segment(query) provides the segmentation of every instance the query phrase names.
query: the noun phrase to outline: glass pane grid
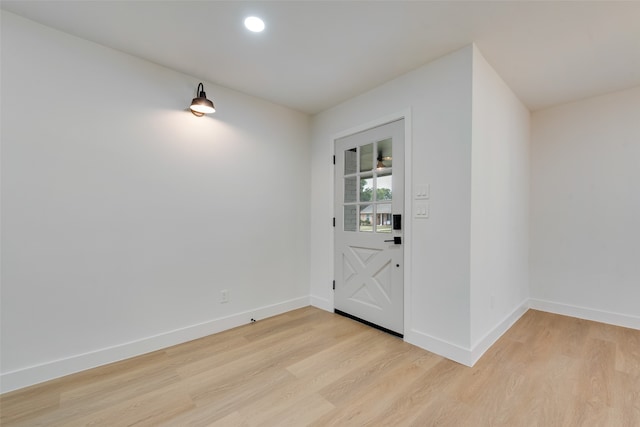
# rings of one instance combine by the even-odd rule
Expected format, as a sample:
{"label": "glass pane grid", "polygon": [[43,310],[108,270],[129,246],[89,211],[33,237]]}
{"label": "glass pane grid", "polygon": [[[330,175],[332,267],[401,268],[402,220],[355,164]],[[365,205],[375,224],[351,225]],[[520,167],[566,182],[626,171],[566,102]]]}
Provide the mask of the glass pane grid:
{"label": "glass pane grid", "polygon": [[392,139],[388,139],[345,150],[344,185],[344,231],[375,233],[392,233],[392,207],[391,203],[393,186],[392,173]]}

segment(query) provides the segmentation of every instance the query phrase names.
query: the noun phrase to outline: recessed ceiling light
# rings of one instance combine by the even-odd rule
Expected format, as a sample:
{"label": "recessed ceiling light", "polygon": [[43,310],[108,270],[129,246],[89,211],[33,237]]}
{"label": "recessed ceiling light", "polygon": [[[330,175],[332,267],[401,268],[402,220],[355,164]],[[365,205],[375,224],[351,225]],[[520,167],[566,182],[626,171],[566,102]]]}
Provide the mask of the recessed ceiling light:
{"label": "recessed ceiling light", "polygon": [[263,20],[259,18],[254,16],[249,16],[251,17],[247,17],[244,21],[244,24],[247,29],[253,32],[262,32],[265,28],[265,24]]}

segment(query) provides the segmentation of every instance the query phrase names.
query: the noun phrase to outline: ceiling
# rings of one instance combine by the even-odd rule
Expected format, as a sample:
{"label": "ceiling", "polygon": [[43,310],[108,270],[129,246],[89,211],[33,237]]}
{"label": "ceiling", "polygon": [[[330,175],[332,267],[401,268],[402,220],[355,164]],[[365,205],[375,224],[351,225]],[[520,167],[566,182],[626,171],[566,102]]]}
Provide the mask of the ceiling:
{"label": "ceiling", "polygon": [[[531,110],[640,85],[640,1],[498,1],[256,1],[18,1],[2,0],[2,8],[38,22],[208,81],[272,101],[311,114],[317,113],[473,42],[516,94]],[[268,26],[262,34],[249,33],[243,26],[243,18],[252,14],[262,17]]]}

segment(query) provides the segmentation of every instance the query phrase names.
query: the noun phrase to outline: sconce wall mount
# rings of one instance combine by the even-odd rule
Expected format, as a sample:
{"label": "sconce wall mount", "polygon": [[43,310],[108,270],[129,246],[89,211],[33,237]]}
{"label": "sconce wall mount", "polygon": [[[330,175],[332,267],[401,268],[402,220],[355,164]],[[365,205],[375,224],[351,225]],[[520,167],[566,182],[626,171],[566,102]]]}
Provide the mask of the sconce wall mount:
{"label": "sconce wall mount", "polygon": [[204,91],[203,83],[199,83],[197,88],[197,92],[198,96],[192,100],[190,107],[191,112],[195,115],[199,117],[203,116],[205,114],[210,114],[215,112],[215,108],[213,102],[206,98],[206,94]]}

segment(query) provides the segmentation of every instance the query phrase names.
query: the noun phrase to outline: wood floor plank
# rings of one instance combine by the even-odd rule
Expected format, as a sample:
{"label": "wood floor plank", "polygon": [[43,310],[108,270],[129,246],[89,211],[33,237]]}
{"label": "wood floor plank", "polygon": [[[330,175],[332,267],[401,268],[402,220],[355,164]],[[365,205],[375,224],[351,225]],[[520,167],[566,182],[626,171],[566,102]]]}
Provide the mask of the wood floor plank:
{"label": "wood floor plank", "polygon": [[[348,400],[341,402],[333,402],[337,410],[318,419],[313,425],[322,426],[365,425],[370,424],[391,405],[402,391],[405,384],[424,372],[416,361],[421,358],[420,350],[414,351],[410,349],[392,364],[388,365],[380,375],[376,375],[376,381],[371,383],[366,388],[358,387],[351,389]],[[327,386],[325,390],[333,386]]]}
{"label": "wood floor plank", "polygon": [[156,426],[165,420],[170,419],[195,407],[194,403],[188,395],[171,392],[171,389],[163,388],[114,405],[109,406],[99,410],[93,410],[86,414],[79,414],[71,419],[63,419],[47,425],[54,427],[77,427],[93,425],[110,426]]}
{"label": "wood floor plank", "polygon": [[[570,408],[567,412],[569,425],[583,425],[587,424],[608,426],[609,410],[613,403],[613,394],[612,383],[614,379],[616,346],[614,342],[597,338],[590,338],[587,344],[584,357],[580,360],[580,374],[575,386],[574,393],[576,397],[571,403]],[[595,336],[602,337],[598,332]]]}
{"label": "wood floor plank", "polygon": [[[244,406],[241,410],[243,423],[250,425],[259,425],[261,419],[270,418],[282,411],[284,407],[296,406],[298,401],[305,399],[312,394],[316,394],[322,389],[338,380],[358,368],[381,356],[385,351],[384,347],[374,344],[367,347],[366,351],[362,351],[365,342],[381,332],[371,329],[366,329],[362,331],[355,347],[348,347],[338,344],[317,354],[323,354],[326,358],[317,358],[316,355],[305,359],[304,363],[297,363],[287,368],[288,371],[296,373],[296,380],[283,384],[279,387],[272,389],[269,394]],[[309,364],[310,361],[315,363]]]}
{"label": "wood floor plank", "polygon": [[615,367],[618,371],[626,373],[632,376],[640,378],[640,334],[635,330],[627,328],[618,328],[618,337],[616,340],[617,347],[616,356],[616,363]]}
{"label": "wood floor plank", "polygon": [[620,372],[615,372],[612,386],[614,403],[610,408],[609,417],[613,425],[628,427],[640,426],[640,377],[629,374]]}
{"label": "wood floor plank", "polygon": [[459,378],[468,368],[455,362],[441,358],[439,362],[407,384],[403,388],[397,395],[393,403],[388,407],[386,412],[375,420],[376,425],[396,425],[403,426],[412,424],[430,404],[444,396],[451,398],[453,388],[459,384]]}
{"label": "wood floor plank", "polygon": [[0,425],[9,427],[56,426],[239,426],[446,426],[573,427],[577,426],[640,427],[640,331],[529,310],[471,369],[408,344],[399,339],[346,318],[311,307],[307,307],[221,333],[0,396]]}
{"label": "wood floor plank", "polygon": [[329,402],[317,393],[314,393],[296,402],[295,405],[288,406],[269,418],[265,418],[255,424],[249,424],[252,426],[269,427],[267,426],[300,426],[308,424],[310,419],[316,419],[336,408]]}
{"label": "wood floor plank", "polygon": [[319,370],[335,369],[336,365],[354,364],[369,354],[373,353],[377,350],[383,352],[385,348],[384,343],[377,338],[381,332],[371,328],[357,328],[349,338],[350,339],[339,342],[295,363],[288,365],[286,369],[298,377],[303,378],[317,374]]}
{"label": "wood floor plank", "polygon": [[[470,407],[466,404],[445,395],[443,395],[434,399],[419,412],[417,417],[415,417],[405,425],[418,427],[449,426],[481,425],[479,424],[472,424],[478,420],[471,420],[472,413]],[[376,424],[380,426],[385,424]]]}
{"label": "wood floor plank", "polygon": [[414,347],[401,341],[394,337],[388,336],[380,337],[391,344],[385,352],[365,365],[361,365],[358,369],[343,377],[334,383],[320,391],[320,394],[335,405],[339,405],[372,385],[383,373],[399,364],[409,362],[407,354]]}
{"label": "wood floor plank", "polygon": [[93,402],[99,401],[103,404],[110,402],[129,399],[179,381],[181,380],[174,367],[169,365],[165,356],[152,363],[145,362],[137,369],[129,371],[115,372],[108,376],[104,376],[91,382],[76,387],[70,390],[66,390],[60,393],[60,404],[61,408],[81,405],[85,406]]}

